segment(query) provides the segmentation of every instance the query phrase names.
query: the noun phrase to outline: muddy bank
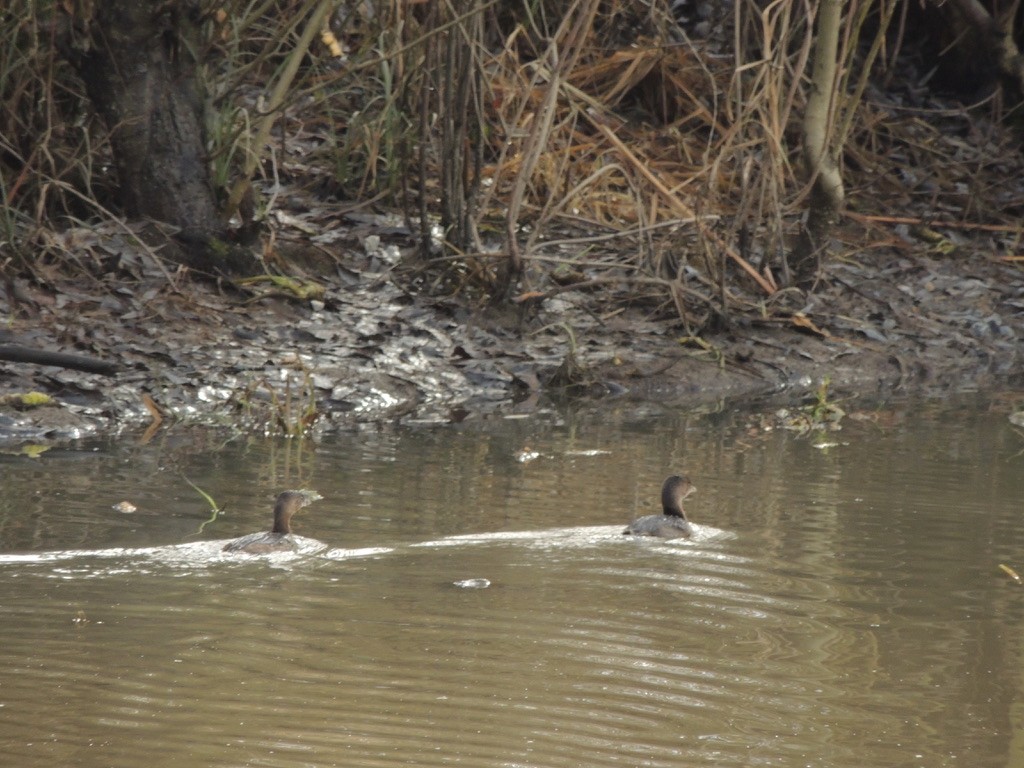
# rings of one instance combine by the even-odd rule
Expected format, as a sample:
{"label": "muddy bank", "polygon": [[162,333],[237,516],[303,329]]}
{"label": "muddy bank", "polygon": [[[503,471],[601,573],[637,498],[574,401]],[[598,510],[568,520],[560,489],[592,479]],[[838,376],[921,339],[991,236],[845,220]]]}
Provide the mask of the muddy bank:
{"label": "muddy bank", "polygon": [[[592,400],[630,398],[682,407],[771,394],[801,402],[827,377],[834,394],[871,396],[880,393],[938,392],[1018,384],[1022,379],[1021,339],[1024,335],[1024,278],[1016,265],[979,253],[942,258],[875,255],[831,265],[813,294],[788,293],[763,317],[733,316],[721,330],[690,335],[677,319],[653,319],[650,307],[612,306],[595,293],[565,291],[526,312],[495,313],[411,290],[395,274],[401,256],[382,250],[345,257],[328,280],[293,284],[261,281],[241,289],[186,279],[143,254],[121,255],[117,268],[88,281],[55,271],[52,280],[16,279],[0,292],[0,312],[9,319],[0,336],[0,347],[86,355],[118,369],[110,374],[6,360],[0,370],[0,437],[7,443],[68,439],[155,424],[196,423],[269,433],[321,432],[383,422],[439,423],[535,409],[549,397],[580,397]],[[14,396],[35,392],[50,396],[48,404],[26,404]]]}

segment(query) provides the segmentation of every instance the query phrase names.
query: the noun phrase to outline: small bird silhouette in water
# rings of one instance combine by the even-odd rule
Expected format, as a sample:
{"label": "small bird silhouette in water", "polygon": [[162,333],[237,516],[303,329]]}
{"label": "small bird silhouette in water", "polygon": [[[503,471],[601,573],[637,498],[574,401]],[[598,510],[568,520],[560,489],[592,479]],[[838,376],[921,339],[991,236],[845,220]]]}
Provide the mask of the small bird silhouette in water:
{"label": "small bird silhouette in water", "polygon": [[297,546],[291,535],[290,521],[296,512],[314,501],[323,499],[317,492],[308,490],[289,490],[281,493],[277,496],[273,511],[274,517],[273,527],[270,531],[260,532],[241,537],[228,543],[223,547],[223,551],[257,554],[296,550]]}
{"label": "small bird silhouette in water", "polygon": [[661,495],[663,514],[640,517],[632,521],[623,532],[623,535],[650,536],[668,539],[675,538],[690,538],[694,529],[687,519],[682,506],[683,500],[696,490],[686,476],[674,475],[667,478],[663,485]]}

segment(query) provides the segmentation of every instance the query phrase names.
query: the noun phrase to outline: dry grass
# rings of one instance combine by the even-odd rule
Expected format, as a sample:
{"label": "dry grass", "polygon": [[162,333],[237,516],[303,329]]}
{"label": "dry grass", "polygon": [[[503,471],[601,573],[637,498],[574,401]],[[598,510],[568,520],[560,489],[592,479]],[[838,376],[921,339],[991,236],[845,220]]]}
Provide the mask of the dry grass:
{"label": "dry grass", "polygon": [[97,215],[97,202],[109,188],[111,180],[106,170],[106,149],[103,135],[84,107],[84,91],[51,45],[60,25],[70,23],[31,0],[12,0],[3,12],[0,24],[0,192],[4,199],[0,211],[0,271],[30,268],[39,230],[56,222]]}
{"label": "dry grass", "polygon": [[[215,181],[226,199],[231,186],[278,173],[294,131],[317,135],[320,149],[303,160],[340,198],[388,200],[420,220],[424,260],[432,270],[443,266],[450,286],[527,302],[567,290],[574,279],[617,298],[647,298],[696,327],[736,311],[769,312],[788,282],[785,257],[798,231],[809,185],[799,161],[799,139],[815,4],[807,0],[768,3],[738,0],[725,17],[712,19],[699,38],[673,20],[666,0],[637,5],[619,0],[552,0],[536,4],[479,0],[471,5],[397,0],[376,4],[346,1],[329,18],[333,39],[314,39],[311,15],[328,7],[322,0],[239,0],[210,6],[206,77],[212,104],[211,157]],[[49,18],[30,0],[13,0],[0,30],[0,190],[7,204],[0,219],[0,271],[39,242],[38,229],[59,228],[67,217],[106,217],[110,202],[104,131],[89,115],[80,86],[55,52],[54,41],[75,26],[59,9]],[[989,220],[1006,206],[1007,193],[986,185],[984,172],[1013,148],[995,128],[987,151],[976,142],[960,152],[954,138],[911,113],[899,114],[877,100],[860,105],[875,55],[891,70],[897,58],[883,36],[861,41],[868,5],[846,20],[839,91],[851,96],[834,102],[833,125],[843,144],[853,206],[907,192],[893,183],[892,164],[937,169],[959,156],[975,190],[963,195],[952,171],[931,181],[957,201],[959,219]],[[446,234],[443,252],[436,251],[430,224],[439,220]],[[949,203],[937,192],[930,202],[939,212]]]}

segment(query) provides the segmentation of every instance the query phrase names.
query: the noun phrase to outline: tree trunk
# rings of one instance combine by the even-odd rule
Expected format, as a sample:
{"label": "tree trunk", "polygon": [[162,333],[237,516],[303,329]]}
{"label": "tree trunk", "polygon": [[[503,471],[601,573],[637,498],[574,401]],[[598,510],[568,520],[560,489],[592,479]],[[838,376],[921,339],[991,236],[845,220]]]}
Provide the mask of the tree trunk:
{"label": "tree trunk", "polygon": [[226,230],[218,215],[207,162],[202,100],[197,78],[197,4],[188,0],[105,0],[94,5],[89,25],[89,51],[71,59],[84,82],[91,101],[108,126],[114,162],[118,173],[120,199],[127,216],[150,218],[179,227],[179,239],[189,246],[183,259],[203,266],[211,253],[230,254],[230,249],[214,247]]}
{"label": "tree trunk", "polygon": [[791,265],[798,284],[810,282],[815,276],[844,198],[844,188],[841,174],[830,144],[835,124],[834,115],[838,99],[836,74],[839,36],[844,0],[822,0],[818,7],[815,48],[811,86],[804,121],[804,158],[813,181],[809,204],[808,219],[793,255]]}

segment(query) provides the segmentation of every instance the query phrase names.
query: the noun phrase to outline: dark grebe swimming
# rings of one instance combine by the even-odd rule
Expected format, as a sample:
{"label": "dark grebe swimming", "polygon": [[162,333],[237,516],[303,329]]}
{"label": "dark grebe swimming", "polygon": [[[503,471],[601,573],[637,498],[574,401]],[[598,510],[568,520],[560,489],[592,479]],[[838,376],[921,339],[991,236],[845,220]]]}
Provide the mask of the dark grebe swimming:
{"label": "dark grebe swimming", "polygon": [[693,528],[686,518],[681,502],[696,490],[687,477],[674,475],[666,479],[663,485],[661,495],[663,514],[646,516],[633,520],[623,532],[623,535],[653,536],[668,539],[692,536]]}
{"label": "dark grebe swimming", "polygon": [[294,551],[297,545],[291,535],[290,523],[292,516],[302,508],[322,497],[314,491],[304,490],[289,490],[278,494],[274,508],[274,521],[272,529],[268,532],[260,532],[241,537],[230,542],[223,547],[223,551],[259,554],[283,551]]}

